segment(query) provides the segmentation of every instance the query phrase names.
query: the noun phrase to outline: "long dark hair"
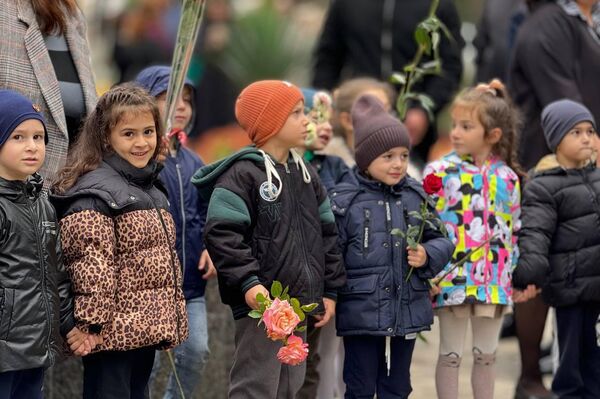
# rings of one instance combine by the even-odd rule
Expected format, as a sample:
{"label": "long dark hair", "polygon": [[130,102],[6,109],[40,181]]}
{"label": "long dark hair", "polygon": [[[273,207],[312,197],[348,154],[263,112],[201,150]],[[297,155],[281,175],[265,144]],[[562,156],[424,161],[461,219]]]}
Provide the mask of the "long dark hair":
{"label": "long dark hair", "polygon": [[77,5],[76,0],[30,0],[37,19],[40,29],[45,35],[56,34],[56,33],[61,34],[66,31],[68,17],[76,14],[78,6]]}
{"label": "long dark hair", "polygon": [[512,102],[503,83],[499,79],[495,79],[488,83],[481,83],[475,87],[467,88],[458,95],[453,103],[453,107],[465,107],[472,108],[483,126],[486,137],[492,129],[499,128],[502,132],[500,140],[493,146],[492,151],[495,155],[499,157],[523,179],[525,174],[517,159],[516,150],[521,122],[521,120],[519,112]]}
{"label": "long dark hair", "polygon": [[157,139],[157,144],[151,160],[156,160],[162,150],[163,142],[163,129],[160,114],[155,99],[142,88],[129,82],[112,88],[99,98],[95,108],[86,119],[82,129],[75,143],[68,156],[67,165],[58,173],[52,188],[55,193],[62,194],[72,187],[80,176],[97,168],[101,163],[104,156],[113,152],[110,142],[111,131],[126,113],[128,115],[145,112],[150,112],[153,117],[156,129]]}

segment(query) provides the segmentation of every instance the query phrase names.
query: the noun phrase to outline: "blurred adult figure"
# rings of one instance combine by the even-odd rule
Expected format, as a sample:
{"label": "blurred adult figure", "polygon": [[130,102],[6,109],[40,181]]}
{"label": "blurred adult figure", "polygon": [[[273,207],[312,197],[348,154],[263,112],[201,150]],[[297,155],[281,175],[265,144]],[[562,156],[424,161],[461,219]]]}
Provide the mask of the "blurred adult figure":
{"label": "blurred adult figure", "polygon": [[539,160],[550,152],[545,142],[540,123],[540,115],[543,108],[553,101],[566,98],[582,103],[588,107],[596,119],[600,117],[600,91],[597,86],[600,67],[600,8],[597,0],[557,0],[553,2],[532,2],[537,7],[519,28],[509,73],[509,88],[515,102],[520,108],[524,116],[524,123],[518,152],[520,164],[528,169],[534,167]]}
{"label": "blurred adult figure", "polygon": [[[414,39],[414,32],[419,22],[425,19],[432,1],[418,0],[369,0],[334,0],[329,8],[322,32],[314,53],[313,87],[326,89],[331,91],[343,81],[349,78],[366,76],[388,81],[393,72],[401,72],[404,66],[411,62],[417,50],[417,45]],[[460,34],[460,20],[453,0],[441,0],[436,15],[447,26],[454,39],[452,42],[443,36],[440,45],[443,73],[438,76],[429,75],[413,87],[415,91],[429,95],[435,103],[434,114],[438,113],[451,99],[459,85],[462,72],[461,50],[464,44]],[[426,161],[429,149],[436,139],[435,122],[430,122],[424,109],[415,103],[408,111],[404,122],[409,130],[413,144],[413,153],[422,164]]]}
{"label": "blurred adult figure", "polygon": [[49,185],[57,172],[65,163],[69,146],[75,139],[83,118],[95,105],[97,97],[91,65],[88,43],[86,37],[86,23],[84,17],[75,0],[13,0],[3,2],[0,11],[0,88],[18,91],[30,99],[43,113],[47,124],[48,144],[46,148],[46,160],[40,172],[45,178],[45,188]]}
{"label": "blurred adult figure", "polygon": [[485,82],[490,81],[496,77],[505,82],[507,73],[510,52],[509,35],[511,24],[511,20],[517,9],[524,4],[524,0],[486,0],[483,9],[481,17],[478,24],[476,36],[473,43],[477,50],[477,54],[476,63],[477,67],[476,82]]}

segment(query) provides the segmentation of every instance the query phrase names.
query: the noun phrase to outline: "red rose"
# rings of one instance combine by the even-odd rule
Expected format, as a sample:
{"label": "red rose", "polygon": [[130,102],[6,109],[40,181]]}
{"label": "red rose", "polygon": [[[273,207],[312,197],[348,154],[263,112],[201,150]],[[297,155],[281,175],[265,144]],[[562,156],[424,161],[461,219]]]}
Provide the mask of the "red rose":
{"label": "red rose", "polygon": [[423,181],[423,187],[425,192],[429,195],[431,195],[437,193],[443,186],[442,182],[442,178],[432,173],[426,176]]}

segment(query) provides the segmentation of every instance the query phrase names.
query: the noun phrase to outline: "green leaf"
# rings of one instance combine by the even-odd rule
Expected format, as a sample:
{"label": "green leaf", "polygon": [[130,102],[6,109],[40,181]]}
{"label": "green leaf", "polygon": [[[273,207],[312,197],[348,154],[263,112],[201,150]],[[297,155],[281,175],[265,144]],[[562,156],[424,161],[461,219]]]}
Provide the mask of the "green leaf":
{"label": "green leaf", "polygon": [[454,38],[449,30],[445,24],[441,21],[439,21],[439,28],[443,33],[451,42],[455,42],[455,38]]}
{"label": "green leaf", "polygon": [[403,74],[398,72],[394,72],[390,77],[390,82],[394,84],[405,85],[406,83],[406,76]]}
{"label": "green leaf", "polygon": [[296,313],[297,313],[299,317],[301,322],[305,320],[305,316],[306,317],[304,312],[299,308],[297,309],[299,310],[294,309]]}
{"label": "green leaf", "polygon": [[286,286],[283,291],[281,295],[281,297],[285,297],[285,296],[289,297],[288,293],[289,291],[289,286]]}
{"label": "green leaf", "polygon": [[307,326],[305,325],[303,326],[297,327],[295,330],[295,331],[300,332],[302,332],[306,330],[307,328]]}
{"label": "green leaf", "polygon": [[406,234],[407,238],[407,241],[410,237],[410,239],[414,240],[418,237],[420,228],[421,227],[417,226],[410,225],[407,230]]}
{"label": "green leaf", "polygon": [[286,293],[286,294],[281,293],[283,294],[280,296],[280,300],[284,301],[285,300],[290,301],[290,295]]}
{"label": "green leaf", "polygon": [[392,235],[404,238],[405,236],[405,234],[401,229],[395,228],[393,229],[392,229],[390,233]]}
{"label": "green leaf", "polygon": [[426,54],[430,55],[431,51],[432,45],[428,30],[422,23],[416,29],[414,35],[416,41],[418,45],[423,47]]}
{"label": "green leaf", "polygon": [[415,239],[411,237],[407,237],[407,242],[408,246],[412,249],[416,249],[418,246],[418,244]]}
{"label": "green leaf", "polygon": [[314,309],[318,307],[318,304],[316,303],[312,303],[310,304],[309,304],[301,306],[301,309],[305,312],[310,312],[314,310]]}
{"label": "green leaf", "polygon": [[253,310],[248,313],[248,316],[254,319],[260,319],[262,317],[262,313],[260,311],[256,310]]}
{"label": "green leaf", "polygon": [[408,213],[409,215],[410,216],[419,220],[423,220],[423,217],[421,213],[422,212],[412,211]]}
{"label": "green leaf", "polygon": [[271,294],[274,298],[278,298],[281,294],[283,289],[282,285],[279,281],[275,280],[276,281],[273,281],[271,288]]}
{"label": "green leaf", "polygon": [[261,304],[265,302],[266,300],[266,298],[263,293],[259,293],[256,295],[256,299],[259,304]]}

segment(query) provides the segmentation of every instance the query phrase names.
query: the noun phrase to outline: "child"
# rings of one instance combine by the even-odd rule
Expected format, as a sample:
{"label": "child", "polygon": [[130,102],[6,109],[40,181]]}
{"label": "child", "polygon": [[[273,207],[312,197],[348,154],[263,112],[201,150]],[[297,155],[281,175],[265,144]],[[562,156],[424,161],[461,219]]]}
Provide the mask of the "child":
{"label": "child", "polygon": [[[436,275],[450,259],[454,248],[451,242],[439,231],[426,227],[422,242],[416,249],[405,248],[407,241],[390,233],[396,228],[406,231],[408,224],[418,225],[417,219],[408,216],[411,211],[419,212],[422,203],[429,200],[420,184],[406,175],[411,141],[404,125],[386,111],[382,103],[372,95],[360,96],[352,110],[352,119],[356,141],[356,177],[359,185],[341,184],[332,193],[332,207],[336,217],[348,281],[346,286],[339,292],[336,323],[338,335],[343,336],[345,350],[344,381],[347,386],[345,398],[372,398],[376,393],[379,398],[406,398],[412,390],[409,371],[417,332],[429,329],[434,319],[428,292],[429,286],[428,279]],[[410,267],[416,268],[407,282]]]}
{"label": "child", "polygon": [[42,115],[28,99],[13,91],[0,90],[0,357],[0,398],[42,398],[44,369],[50,367],[61,352],[62,341],[61,336],[67,336],[75,354],[86,355],[96,344],[96,340],[76,329],[73,314],[73,302],[69,279],[62,262],[54,209],[41,193],[43,182],[38,172],[44,161],[47,141],[46,126]]}
{"label": "child", "polygon": [[181,271],[175,248],[175,226],[168,209],[168,202],[157,181],[159,168],[156,160],[161,150],[162,127],[156,101],[141,88],[129,85],[111,88],[99,99],[95,109],[87,118],[67,163],[53,187],[52,200],[58,211],[65,263],[72,279],[75,295],[75,317],[81,329],[102,336],[104,340],[98,351],[84,358],[84,398],[111,398],[148,397],[148,381],[152,368],[156,349],[167,349],[177,346],[187,338],[188,330],[184,296],[181,287]]}
{"label": "child", "polygon": [[559,100],[546,106],[542,113],[541,122],[548,147],[556,154],[552,167],[545,159],[546,168],[536,168],[536,173],[525,187],[523,195],[523,223],[519,241],[521,255],[514,277],[514,286],[524,288],[530,283],[542,289],[542,296],[548,304],[555,307],[559,362],[552,384],[552,392],[562,398],[600,398],[600,350],[596,335],[596,324],[600,311],[600,269],[597,262],[600,257],[600,212],[598,203],[600,196],[600,172],[591,160],[596,132],[594,117],[585,106],[570,100]]}
{"label": "child", "polygon": [[[192,175],[204,165],[200,158],[193,152],[186,148],[181,141],[183,131],[192,131],[193,101],[194,96],[192,83],[186,80],[181,97],[178,101],[173,119],[174,148],[169,148],[164,161],[164,167],[159,176],[166,187],[169,198],[169,208],[174,220],[176,229],[176,245],[178,256],[184,271],[183,284],[190,334],[189,338],[181,345],[174,349],[176,368],[181,386],[186,397],[192,397],[194,391],[200,384],[203,370],[209,356],[206,308],[204,293],[207,279],[215,276],[215,270],[204,246],[202,236],[206,215],[207,204],[199,198],[197,190],[191,183]],[[166,94],[171,73],[171,68],[164,66],[153,66],[140,71],[135,82],[146,89],[157,101],[161,115],[164,119],[166,100]],[[179,388],[172,372],[168,382],[165,398],[179,397]],[[158,356],[155,363],[159,363]]]}
{"label": "child", "polygon": [[[303,158],[315,168],[323,185],[328,192],[336,185],[345,182],[355,182],[354,175],[345,163],[340,157],[321,153],[330,141],[332,137],[332,128],[329,120],[331,113],[332,100],[327,92],[304,88],[302,92],[305,100],[304,109],[315,130],[307,136],[304,147],[299,150],[303,152]],[[335,323],[329,323],[321,328],[314,327],[317,322],[314,317],[309,316],[307,324],[307,342],[312,349],[309,353],[306,362],[306,374],[304,383],[296,399],[314,399],[334,397],[333,389],[328,387],[332,386],[335,381],[330,381],[329,375],[327,380],[321,379],[318,368],[333,371],[337,366],[335,356],[341,344],[340,338],[335,335]],[[329,391],[328,395],[323,391]]]}
{"label": "child", "polygon": [[305,363],[297,366],[281,365],[276,356],[281,344],[268,339],[263,326],[257,326],[256,320],[247,317],[249,310],[257,308],[256,296],[259,292],[267,295],[272,282],[276,279],[289,288],[289,293],[303,304],[318,303],[318,327],[326,324],[334,313],[337,290],[345,281],[340,255],[337,251],[335,223],[326,192],[313,168],[307,167],[293,148],[302,146],[306,137],[308,120],[304,114],[303,96],[298,88],[285,81],[268,80],[255,82],[244,89],[237,99],[235,112],[239,122],[256,146],[244,149],[230,157],[200,170],[193,180],[205,196],[210,195],[205,237],[205,242],[218,271],[219,287],[222,301],[231,306],[235,321],[235,352],[230,377],[229,398],[294,398],[304,381]]}
{"label": "child", "polygon": [[450,134],[454,152],[431,164],[425,169],[425,176],[433,173],[443,178],[443,189],[438,193],[437,208],[456,247],[455,260],[462,258],[466,252],[491,239],[482,249],[473,254],[468,262],[444,278],[434,292],[438,293],[434,300],[440,324],[440,346],[436,372],[436,389],[440,399],[454,399],[458,398],[458,377],[468,322],[472,324],[474,362],[471,378],[474,399],[493,398],[495,352],[497,348],[503,315],[510,310],[512,293],[511,274],[518,257],[516,233],[520,225],[520,194],[519,169],[514,156],[517,115],[510,102],[503,84],[496,79],[491,82],[467,89],[458,95],[451,110],[453,128]]}

